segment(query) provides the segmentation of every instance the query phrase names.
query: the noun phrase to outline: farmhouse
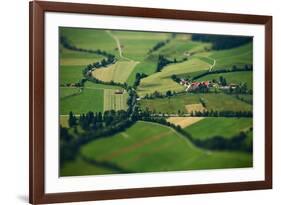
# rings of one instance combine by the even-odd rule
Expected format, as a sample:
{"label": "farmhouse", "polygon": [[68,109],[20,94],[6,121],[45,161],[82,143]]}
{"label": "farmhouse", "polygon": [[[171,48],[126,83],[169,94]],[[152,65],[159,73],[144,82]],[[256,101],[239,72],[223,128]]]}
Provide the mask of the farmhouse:
{"label": "farmhouse", "polygon": [[209,88],[211,85],[209,81],[205,81],[203,82],[193,82],[187,87],[186,91],[188,92],[192,91],[196,91],[201,88]]}
{"label": "farmhouse", "polygon": [[183,79],[181,79],[180,82],[181,85],[188,85],[189,83],[187,80]]}

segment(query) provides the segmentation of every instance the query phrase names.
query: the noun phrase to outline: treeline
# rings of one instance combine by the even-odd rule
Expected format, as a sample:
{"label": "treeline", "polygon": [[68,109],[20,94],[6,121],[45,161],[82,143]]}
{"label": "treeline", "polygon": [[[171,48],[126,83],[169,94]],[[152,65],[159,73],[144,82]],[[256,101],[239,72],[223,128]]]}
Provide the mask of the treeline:
{"label": "treeline", "polygon": [[127,89],[129,86],[128,87],[127,83],[122,83],[111,81],[108,82],[100,80],[91,75],[92,70],[93,69],[87,66],[83,69],[82,73],[85,78],[85,83],[88,79],[88,81],[95,83],[107,85],[113,85],[121,87],[125,89]]}
{"label": "treeline", "polygon": [[79,48],[69,42],[69,40],[64,36],[60,36],[60,43],[63,47],[68,49],[71,50],[82,52],[92,53],[94,54],[101,55],[109,59],[115,59],[115,56],[111,54],[106,52],[107,51],[103,51],[99,49],[95,50],[91,49]]}
{"label": "treeline", "polygon": [[212,110],[208,111],[209,110],[206,110],[202,111],[194,111],[190,113],[191,117],[195,116],[202,117],[245,117],[249,118],[253,117],[253,115],[252,111],[227,111],[229,110],[221,111],[216,111]]}
{"label": "treeline", "polygon": [[136,73],[134,85],[133,83],[133,87],[136,88],[138,86],[139,86],[141,79],[147,77],[148,75],[144,73]]}
{"label": "treeline", "polygon": [[172,33],[171,37],[166,39],[166,40],[161,41],[157,43],[150,49],[149,50],[148,52],[149,54],[160,49],[160,48],[165,46],[167,44],[174,38],[176,37],[176,34],[174,33]]}
{"label": "treeline", "polygon": [[226,138],[222,136],[214,136],[210,138],[204,139],[198,139],[192,138],[192,142],[197,146],[205,149],[212,150],[217,150],[219,151],[224,150],[229,151],[227,150],[236,151],[241,151],[248,152],[252,153],[253,149],[253,147],[252,143],[248,144],[244,141],[246,141],[247,136],[245,132],[240,132],[240,133],[230,138]]}
{"label": "treeline", "polygon": [[251,64],[249,65],[250,64],[245,64],[243,68],[239,68],[235,65],[231,67],[233,68],[227,69],[228,68],[217,70],[208,71],[201,73],[200,74],[193,77],[192,76],[192,80],[195,80],[208,75],[212,74],[216,74],[232,72],[248,71],[252,71],[253,70],[253,66]]}
{"label": "treeline", "polygon": [[210,42],[212,43],[212,47],[215,51],[216,50],[228,49],[240,46],[250,42],[252,42],[253,37],[235,36],[217,35],[199,34],[193,34],[192,36],[192,40],[195,41]]}
{"label": "treeline", "polygon": [[169,90],[164,93],[162,93],[158,91],[154,91],[154,92],[150,94],[147,94],[142,98],[146,99],[150,99],[161,98],[165,98],[174,96],[181,93],[184,93],[184,91],[178,92]]}
{"label": "treeline", "polygon": [[77,117],[70,111],[68,123],[70,128],[66,128],[60,127],[60,165],[69,160],[74,160],[77,155],[81,146],[93,140],[107,137],[119,132],[123,131],[132,125],[135,121],[128,117],[128,113],[124,110],[119,111],[109,110],[111,111],[106,111],[102,114],[101,112],[97,113],[90,112],[81,115]]}
{"label": "treeline", "polygon": [[158,60],[157,66],[156,68],[156,72],[159,72],[166,66],[173,63],[180,63],[185,61],[188,60],[186,57],[180,60],[178,60],[175,58],[172,60],[171,60],[167,58],[162,55],[159,55]]}

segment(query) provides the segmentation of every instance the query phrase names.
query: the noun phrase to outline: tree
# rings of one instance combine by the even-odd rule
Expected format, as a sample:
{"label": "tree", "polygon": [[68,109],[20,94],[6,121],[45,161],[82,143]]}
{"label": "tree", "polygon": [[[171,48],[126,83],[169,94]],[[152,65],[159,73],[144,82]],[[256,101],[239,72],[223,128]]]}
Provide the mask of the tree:
{"label": "tree", "polygon": [[172,95],[172,93],[169,89],[166,93],[167,98],[168,97],[171,97]]}
{"label": "tree", "polygon": [[72,127],[76,125],[77,118],[76,120],[76,118],[72,111],[69,113],[69,120],[68,121],[69,127]]}

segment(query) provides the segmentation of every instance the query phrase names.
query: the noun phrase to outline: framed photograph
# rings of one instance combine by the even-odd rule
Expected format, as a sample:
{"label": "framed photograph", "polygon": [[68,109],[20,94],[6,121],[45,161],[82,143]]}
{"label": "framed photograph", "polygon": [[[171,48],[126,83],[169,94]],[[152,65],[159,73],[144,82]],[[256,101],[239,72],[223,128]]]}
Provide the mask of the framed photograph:
{"label": "framed photograph", "polygon": [[30,5],[30,203],[34,204],[173,195],[262,189],[270,189],[272,184],[272,16],[267,16],[159,9],[33,1]]}

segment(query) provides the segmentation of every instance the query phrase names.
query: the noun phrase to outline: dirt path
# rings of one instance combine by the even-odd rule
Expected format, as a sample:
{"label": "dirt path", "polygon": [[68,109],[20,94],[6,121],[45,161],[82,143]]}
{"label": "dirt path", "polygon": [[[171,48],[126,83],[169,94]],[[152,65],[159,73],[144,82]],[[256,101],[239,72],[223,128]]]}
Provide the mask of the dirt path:
{"label": "dirt path", "polygon": [[120,42],[120,41],[117,36],[113,35],[111,31],[110,30],[106,30],[106,31],[110,37],[112,37],[116,42],[119,53],[120,58],[125,59],[123,60],[135,61],[133,60],[123,56],[122,52],[122,48]]}
{"label": "dirt path", "polygon": [[209,71],[210,72],[211,72],[213,68],[216,64],[216,60],[212,58],[208,57],[206,58],[208,58],[212,60],[213,60],[213,64],[210,66]]}

